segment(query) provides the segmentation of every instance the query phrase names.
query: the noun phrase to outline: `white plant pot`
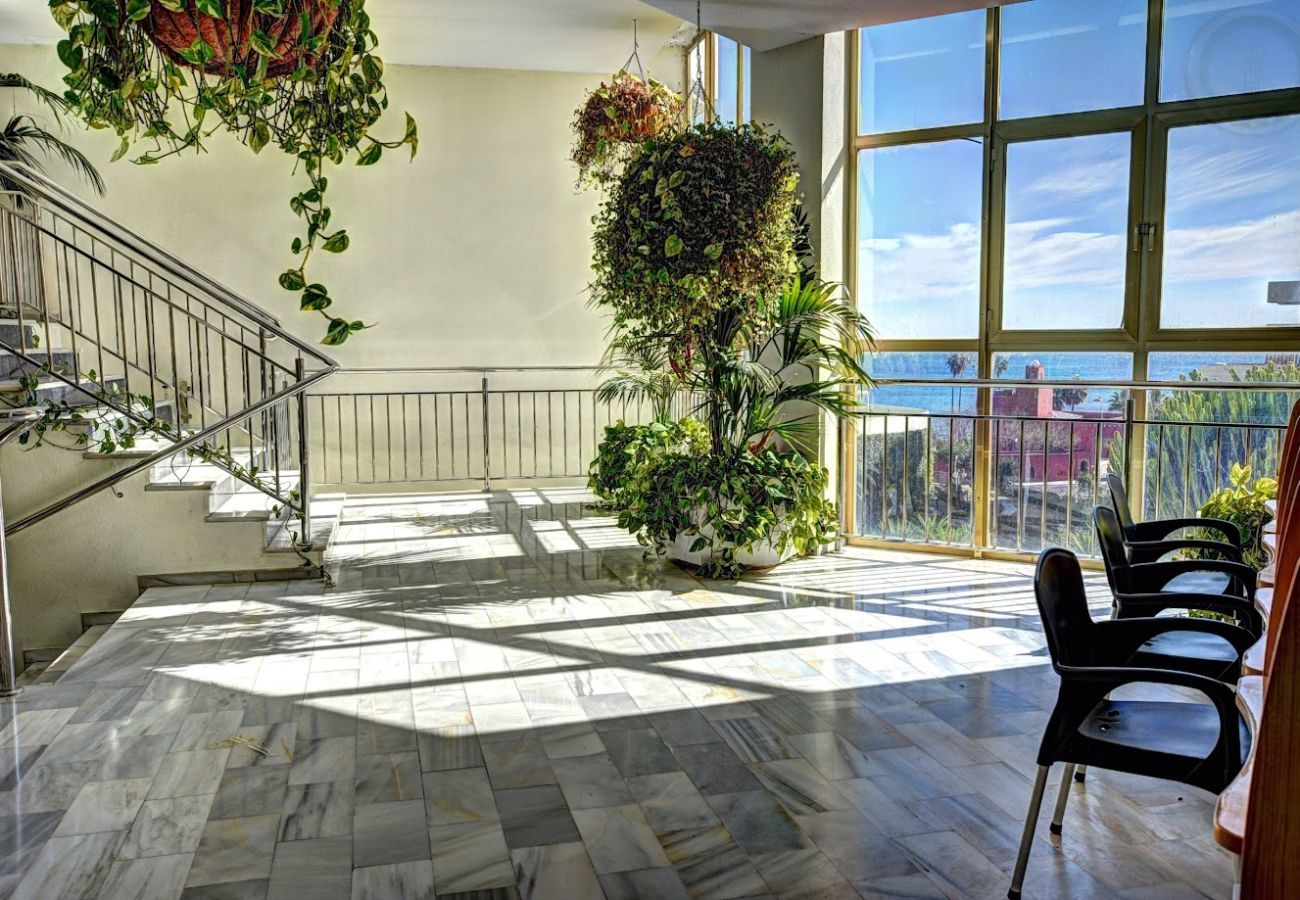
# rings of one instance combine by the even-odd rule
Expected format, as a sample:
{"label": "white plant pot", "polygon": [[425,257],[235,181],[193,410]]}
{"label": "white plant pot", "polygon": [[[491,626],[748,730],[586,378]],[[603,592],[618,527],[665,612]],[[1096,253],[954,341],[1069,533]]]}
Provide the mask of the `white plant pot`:
{"label": "white plant pot", "polygon": [[[711,527],[706,526],[700,530],[700,534],[690,533],[679,534],[673,541],[667,542],[663,549],[668,558],[680,564],[696,567],[704,565],[711,561],[712,549],[708,547],[698,551],[691,551],[691,546],[700,537],[712,538],[713,531]],[[792,541],[788,543],[783,551],[778,552],[774,544],[768,540],[754,544],[750,549],[737,553],[737,561],[747,568],[761,569],[774,567],[795,557],[796,552]],[[692,514],[692,521],[698,521],[702,514],[698,511]]]}

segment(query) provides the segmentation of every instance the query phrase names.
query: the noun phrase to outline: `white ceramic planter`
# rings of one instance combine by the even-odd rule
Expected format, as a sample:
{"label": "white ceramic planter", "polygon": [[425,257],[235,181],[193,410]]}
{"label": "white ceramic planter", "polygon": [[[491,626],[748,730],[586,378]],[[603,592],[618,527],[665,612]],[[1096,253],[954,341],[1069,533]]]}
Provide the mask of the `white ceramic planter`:
{"label": "white ceramic planter", "polygon": [[[792,544],[787,545],[786,549],[779,553],[770,542],[760,542],[747,551],[740,552],[737,557],[737,561],[748,568],[771,568],[794,557],[795,550]],[[666,556],[675,562],[691,566],[700,566],[710,562],[713,551],[709,548],[694,552],[689,549],[698,536],[694,534],[679,534],[677,538],[665,547]]]}
{"label": "white ceramic planter", "polygon": [[[701,536],[712,538],[713,528],[705,526],[698,534],[679,534],[675,540],[666,544],[663,549],[666,556],[673,561],[684,565],[696,567],[704,565],[711,561],[712,553],[711,547],[696,552],[690,549],[693,543]],[[788,543],[783,551],[778,552],[772,541],[763,541],[756,544],[748,550],[739,552],[736,560],[746,568],[761,569],[774,567],[797,556],[793,542]],[[698,522],[703,513],[697,510],[692,516],[692,520]]]}

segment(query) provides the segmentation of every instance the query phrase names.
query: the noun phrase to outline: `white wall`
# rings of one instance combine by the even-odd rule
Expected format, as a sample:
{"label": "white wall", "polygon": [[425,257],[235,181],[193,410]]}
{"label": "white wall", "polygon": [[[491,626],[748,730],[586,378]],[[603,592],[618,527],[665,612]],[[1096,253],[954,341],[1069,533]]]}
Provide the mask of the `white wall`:
{"label": "white wall", "polygon": [[[604,322],[587,305],[591,217],[598,207],[596,195],[578,193],[569,154],[573,111],[602,75],[392,66],[386,71],[392,107],[378,132],[398,138],[408,110],[421,128],[421,151],[412,163],[393,153],[368,170],[348,166],[330,174],[334,224],[348,229],[353,247],[338,258],[319,253],[310,275],[329,284],[340,314],[377,324],[332,354],[345,366],[573,365],[596,362],[603,348]],[[68,134],[98,164],[110,187],[106,197],[95,201],[110,214],[274,313],[296,333],[315,342],[323,334],[324,318],[297,312],[296,298],[278,287],[275,277],[293,261],[288,247],[300,224],[287,205],[303,180],[291,177],[292,161],[271,147],[258,156],[229,138],[213,138],[209,154],[172,158],[149,168],[108,161],[118,142],[111,134],[86,132],[72,122]],[[0,44],[0,71],[17,71],[56,89],[63,70],[51,48]],[[663,80],[681,81],[680,56],[665,52],[653,66]]]}

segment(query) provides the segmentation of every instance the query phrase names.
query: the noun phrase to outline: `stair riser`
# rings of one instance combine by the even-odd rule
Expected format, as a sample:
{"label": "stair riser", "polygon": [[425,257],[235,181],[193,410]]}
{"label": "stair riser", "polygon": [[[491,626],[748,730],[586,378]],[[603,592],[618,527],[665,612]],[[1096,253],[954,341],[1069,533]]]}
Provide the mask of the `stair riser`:
{"label": "stair riser", "polygon": [[43,366],[52,365],[55,371],[71,376],[76,370],[76,356],[70,351],[56,351],[48,356],[44,350],[29,348],[25,349],[29,357],[37,361],[36,366],[22,358],[6,352],[0,352],[0,380],[14,379],[25,373],[40,373]]}
{"label": "stair riser", "polygon": [[33,346],[33,339],[37,331],[31,324],[26,323],[21,327],[15,322],[0,322],[0,340],[6,344],[15,347],[23,346],[28,347]]}

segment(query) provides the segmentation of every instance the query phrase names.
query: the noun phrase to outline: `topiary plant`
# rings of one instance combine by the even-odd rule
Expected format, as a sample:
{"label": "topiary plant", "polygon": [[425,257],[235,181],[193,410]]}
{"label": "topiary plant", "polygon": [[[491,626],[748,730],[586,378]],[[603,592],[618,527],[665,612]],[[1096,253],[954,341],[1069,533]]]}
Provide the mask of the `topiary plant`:
{"label": "topiary plant", "polygon": [[125,157],[140,140],[152,145],[132,161],[145,166],[186,150],[202,151],[205,141],[219,129],[230,133],[257,153],[272,142],[299,162],[310,184],[291,199],[291,208],[302,222],[304,233],[291,242],[296,263],[278,279],[281,286],[299,296],[301,310],[321,313],[329,322],[323,343],[336,346],[367,325],[330,313],[334,301],[324,284],[309,281],[305,268],[316,249],[339,254],[350,247],[348,231],[333,226],[325,197],[329,183],[324,168],[353,156],[362,167],[378,162],[384,150],[408,146],[413,157],[418,145],[417,123],[407,114],[403,138],[385,142],[370,133],[388,106],[382,61],[374,53],[378,42],[362,0],[50,0],[51,13],[67,34],[56,50],[66,67],[67,104],[93,129],[111,129],[121,139],[114,160]]}
{"label": "topiary plant", "polygon": [[789,283],[798,268],[794,247],[797,174],[793,151],[783,137],[755,126],[708,124],[646,142],[641,152],[631,158],[609,191],[595,221],[593,294],[595,303],[611,310],[616,331],[672,349],[679,367],[693,354],[708,350],[720,316],[735,315],[757,324],[769,316],[771,303]]}

